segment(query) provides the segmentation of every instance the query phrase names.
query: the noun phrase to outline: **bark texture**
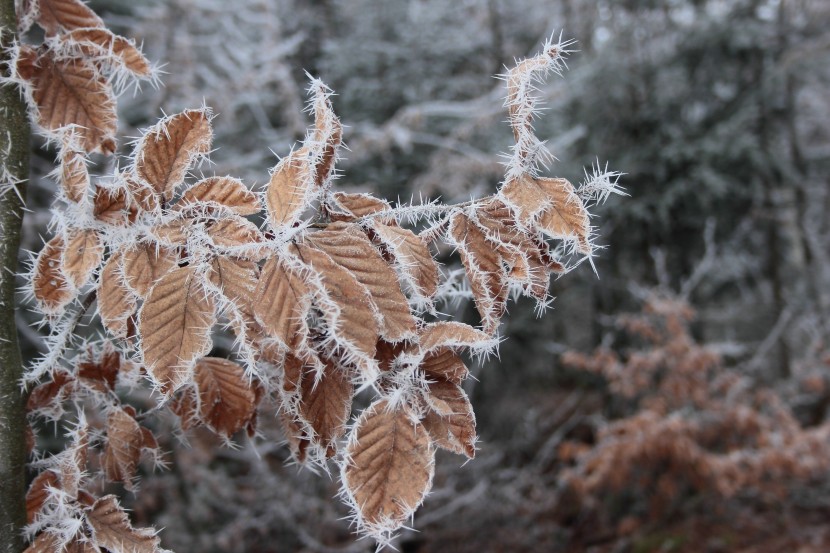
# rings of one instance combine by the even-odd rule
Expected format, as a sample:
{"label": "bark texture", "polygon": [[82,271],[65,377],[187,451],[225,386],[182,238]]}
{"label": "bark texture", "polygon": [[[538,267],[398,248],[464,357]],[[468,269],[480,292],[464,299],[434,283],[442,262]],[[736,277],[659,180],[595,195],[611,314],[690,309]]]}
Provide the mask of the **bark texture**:
{"label": "bark texture", "polygon": [[[25,187],[29,169],[29,125],[25,105],[16,86],[2,86],[0,90],[0,553],[18,553],[24,549],[21,530],[26,521],[25,500],[25,416],[20,382],[22,363],[15,322],[15,275],[17,271]],[[14,0],[0,0],[0,66],[5,75],[7,69],[8,47],[16,37],[16,24]]]}

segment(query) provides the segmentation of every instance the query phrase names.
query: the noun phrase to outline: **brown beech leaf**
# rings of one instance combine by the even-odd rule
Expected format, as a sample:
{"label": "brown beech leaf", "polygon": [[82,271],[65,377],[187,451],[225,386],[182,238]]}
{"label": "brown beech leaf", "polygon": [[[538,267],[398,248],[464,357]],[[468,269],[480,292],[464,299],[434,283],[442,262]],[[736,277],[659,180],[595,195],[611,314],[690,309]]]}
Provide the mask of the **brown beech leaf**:
{"label": "brown beech leaf", "polygon": [[123,251],[117,250],[107,261],[99,279],[99,285],[97,295],[98,307],[103,325],[118,338],[127,338],[127,323],[128,319],[136,311],[136,297],[126,285],[122,276],[123,266]]}
{"label": "brown beech leaf", "polygon": [[54,371],[52,374],[52,380],[48,382],[41,384],[34,388],[28,398],[26,407],[27,411],[31,411],[44,408],[61,401],[70,393],[75,379],[70,375],[61,371]]}
{"label": "brown beech leaf", "polygon": [[148,77],[152,71],[150,63],[135,45],[135,43],[104,28],[78,28],[60,36],[61,41],[65,44],[78,47],[85,56],[92,59],[95,63],[105,62],[110,64],[114,63],[125,68],[138,77]]}
{"label": "brown beech leaf", "polygon": [[53,133],[70,126],[79,140],[78,144],[87,152],[100,151],[104,153],[115,152],[114,136],[117,129],[117,118],[115,100],[110,85],[91,64],[82,58],[67,60],[58,60],[50,49],[41,53],[34,64],[29,65],[31,49],[27,46],[21,46],[21,52],[25,53],[21,60],[25,66],[18,65],[18,73],[31,84],[33,96],[37,109],[38,125]]}
{"label": "brown beech leaf", "polygon": [[395,225],[389,225],[374,221],[371,227],[380,241],[392,255],[396,261],[396,267],[403,280],[419,295],[430,299],[437,290],[439,279],[438,267],[430,252],[426,243],[417,235],[411,231]]}
{"label": "brown beech leaf", "polygon": [[175,205],[175,209],[180,210],[199,204],[214,204],[225,207],[242,216],[254,215],[260,211],[260,205],[256,195],[252,192],[238,179],[226,175],[226,177],[211,177],[203,179],[184,192],[180,199]]}
{"label": "brown beech leaf", "polygon": [[375,352],[375,346],[380,335],[375,318],[375,307],[370,294],[366,287],[361,284],[350,271],[337,264],[328,254],[307,244],[298,244],[295,248],[298,257],[320,275],[324,290],[321,290],[338,309],[336,311],[320,305],[330,327],[339,339],[353,351],[364,358],[373,359]]}
{"label": "brown beech leaf", "polygon": [[123,271],[127,285],[141,297],[145,299],[153,286],[177,264],[177,258],[175,250],[147,243],[143,243],[124,251],[123,258]]}
{"label": "brown beech leaf", "polygon": [[347,422],[351,413],[351,409],[354,387],[346,371],[330,359],[326,359],[323,373],[321,378],[317,379],[313,367],[308,367],[302,377],[299,408],[300,415],[314,431],[312,440],[326,450],[328,458],[336,454],[335,441],[345,434]]}
{"label": "brown beech leaf", "polygon": [[457,213],[451,218],[449,231],[459,252],[464,265],[467,277],[470,282],[476,307],[482,319],[482,325],[488,332],[494,332],[497,328],[501,317],[505,311],[508,288],[498,252],[488,242],[481,228],[472,221],[463,213]]}
{"label": "brown beech leaf", "polygon": [[66,446],[64,451],[60,456],[60,461],[57,468],[60,472],[59,477],[61,488],[69,497],[78,498],[80,491],[80,486],[83,479],[86,474],[87,468],[89,448],[89,437],[88,426],[84,425],[74,431],[74,437],[70,444]]}
{"label": "brown beech leaf", "polygon": [[117,376],[121,370],[122,364],[121,354],[108,343],[106,343],[98,359],[91,358],[78,364],[78,377],[104,393],[115,389]]}
{"label": "brown beech leaf", "polygon": [[210,113],[206,110],[186,110],[175,115],[165,118],[147,131],[137,146],[136,163],[136,174],[158,194],[169,200],[173,195],[177,186],[181,185],[187,172],[197,156],[207,154],[210,150],[213,133],[210,122]]}
{"label": "brown beech leaf", "polygon": [[150,230],[151,235],[160,243],[167,246],[176,247],[186,245],[188,237],[188,231],[194,222],[193,218],[183,217],[177,217],[164,223],[153,226]]}
{"label": "brown beech leaf", "polygon": [[67,244],[62,256],[63,270],[69,281],[74,287],[79,288],[86,284],[94,271],[101,263],[104,253],[104,247],[100,236],[97,231],[90,229],[76,229],[69,232],[67,238]]}
{"label": "brown beech leaf", "polygon": [[246,426],[254,416],[257,406],[256,395],[249,378],[245,376],[244,368],[234,362],[222,358],[204,357],[197,362],[194,371],[200,400],[199,405],[199,414],[201,419],[216,432],[228,438]]}
{"label": "brown beech leaf", "polygon": [[87,512],[87,521],[91,534],[92,540],[98,547],[102,547],[113,553],[155,553],[160,550],[159,545],[159,539],[152,528],[137,529],[133,528],[126,513],[119,504],[115,495],[108,495],[97,500]]}
{"label": "brown beech leaf", "polygon": [[444,417],[433,410],[428,411],[421,422],[437,446],[452,452],[464,455],[471,459],[475,457],[475,443],[476,439],[475,424],[475,418],[473,412],[455,414]]}
{"label": "brown beech leaf", "polygon": [[186,431],[202,424],[197,415],[197,403],[195,390],[190,386],[184,389],[169,402],[170,410],[179,417],[181,429]]}
{"label": "brown beech leaf", "polygon": [[434,453],[428,433],[406,407],[392,409],[385,400],[374,403],[363,412],[353,427],[342,472],[344,486],[363,526],[371,532],[383,533],[395,530],[407,520],[420,504],[431,487],[434,468]]}
{"label": "brown beech leaf", "polygon": [[422,352],[429,352],[441,347],[488,347],[493,344],[493,339],[488,334],[463,323],[451,321],[426,324],[420,331],[418,345]]}
{"label": "brown beech leaf", "polygon": [[394,368],[393,364],[395,359],[406,350],[406,342],[396,343],[391,343],[381,339],[377,342],[375,358],[379,365],[380,370],[384,372],[390,371]]}
{"label": "brown beech leaf", "polygon": [[57,475],[48,469],[39,474],[32,482],[29,487],[26,497],[27,524],[31,524],[46,502],[48,498],[48,488],[59,488],[59,480]]}
{"label": "brown beech leaf", "polygon": [[[254,224],[238,215],[234,215],[217,221],[207,229],[207,233],[217,248],[231,248],[253,244],[265,243],[265,237]],[[259,261],[267,255],[267,250],[261,248],[253,249],[248,248],[247,252],[239,252],[236,256],[244,258]]]}
{"label": "brown beech leaf", "polygon": [[62,270],[62,261],[64,249],[64,239],[58,235],[48,241],[36,259],[32,280],[34,296],[38,302],[39,307],[44,313],[51,314],[60,312],[72,299],[74,295]]}
{"label": "brown beech leaf", "polygon": [[145,427],[141,427],[142,438],[141,449],[156,450],[160,447],[152,431]]}
{"label": "brown beech leaf", "polygon": [[287,392],[293,392],[298,389],[302,381],[303,374],[306,363],[302,358],[290,352],[286,352],[282,365],[283,369],[283,389]]}
{"label": "brown beech leaf", "polygon": [[233,257],[217,256],[211,263],[211,270],[208,274],[208,278],[221,291],[223,296],[233,303],[247,319],[254,320],[254,300],[259,279],[259,268],[254,262]]}
{"label": "brown beech leaf", "polygon": [[65,146],[61,149],[60,158],[60,181],[61,187],[66,198],[71,201],[76,203],[81,201],[84,197],[90,185],[90,179],[86,163],[86,158],[82,152],[75,151],[74,149]]}
{"label": "brown beech leaf", "polygon": [[207,294],[200,276],[192,266],[175,269],[163,276],[151,290],[140,312],[139,319],[139,330],[142,337],[141,345],[147,370],[167,395],[186,382],[189,377],[191,363],[208,352],[211,346],[210,331],[215,319],[213,298]]}
{"label": "brown beech leaf", "polygon": [[314,142],[324,144],[323,152],[315,168],[315,182],[317,186],[321,186],[327,181],[334,169],[337,150],[342,140],[342,124],[334,113],[330,100],[326,97],[320,101],[315,102],[315,121]]}
{"label": "brown beech leaf", "polygon": [[55,35],[61,30],[69,30],[79,28],[87,28],[104,27],[104,23],[86,4],[79,0],[37,0],[38,14],[37,23],[46,31],[47,35]]}
{"label": "brown beech leaf", "polygon": [[143,439],[141,428],[132,416],[122,409],[117,408],[110,411],[107,420],[107,440],[102,462],[107,479],[113,482],[122,482],[129,491],[134,490],[133,481],[140,456]]}
{"label": "brown beech leaf", "polygon": [[348,270],[369,292],[379,315],[379,326],[381,335],[388,341],[395,342],[414,337],[415,333],[415,319],[411,313],[406,298],[401,290],[394,270],[387,264],[368,239],[365,234],[356,227],[345,223],[332,223],[324,230],[310,236],[306,239],[318,249],[326,253],[335,263]]}
{"label": "brown beech leaf", "polygon": [[138,208],[143,211],[153,212],[158,209],[163,198],[152,188],[148,185],[139,181],[133,173],[122,173],[121,175],[129,192],[130,199],[129,204],[132,209]]}
{"label": "brown beech leaf", "polygon": [[275,338],[289,350],[296,351],[304,341],[308,331],[305,320],[311,306],[310,291],[304,279],[288,268],[276,256],[267,260],[263,266],[254,296],[254,304],[253,308],[255,317],[269,335]]}
{"label": "brown beech leaf", "polygon": [[107,224],[115,226],[126,226],[135,221],[138,214],[138,206],[131,202],[127,192],[124,188],[110,189],[97,186],[94,198],[93,214],[96,219]]}
{"label": "brown beech leaf", "polygon": [[459,385],[466,379],[469,374],[467,367],[459,356],[451,349],[447,347],[439,347],[434,349],[424,357],[419,368],[424,371],[429,378],[435,378],[447,380],[449,382]]}
{"label": "brown beech leaf", "polygon": [[41,532],[27,548],[23,553],[56,553],[60,551],[60,543],[58,536],[47,531]]}
{"label": "brown beech leaf", "polygon": [[533,178],[526,175],[519,179],[513,179],[502,187],[500,193],[516,212],[521,223],[529,228],[537,225],[546,234],[554,238],[574,241],[579,251],[588,255],[592,249],[589,241],[590,231],[590,222],[588,214],[580,198],[576,195],[573,185],[565,179],[553,178]]}
{"label": "brown beech leaf", "polygon": [[303,148],[293,152],[281,160],[274,169],[266,189],[265,196],[266,207],[269,223],[274,231],[279,232],[282,227],[289,226],[298,221],[300,216],[307,206],[311,195],[311,171],[307,158],[308,154],[307,149]]}
{"label": "brown beech leaf", "polygon": [[332,213],[332,219],[338,221],[350,221],[374,213],[390,210],[391,206],[386,200],[380,199],[365,193],[354,193],[336,192],[331,195],[334,205],[337,210]]}

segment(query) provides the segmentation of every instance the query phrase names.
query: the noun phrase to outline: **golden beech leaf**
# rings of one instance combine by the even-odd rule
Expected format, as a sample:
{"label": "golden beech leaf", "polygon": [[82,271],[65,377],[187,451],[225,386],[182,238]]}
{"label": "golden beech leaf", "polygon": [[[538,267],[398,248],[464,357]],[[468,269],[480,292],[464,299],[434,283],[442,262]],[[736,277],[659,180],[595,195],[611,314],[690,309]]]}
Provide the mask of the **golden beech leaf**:
{"label": "golden beech leaf", "polygon": [[345,434],[347,421],[350,416],[354,387],[346,371],[330,359],[325,359],[325,367],[321,378],[317,379],[313,367],[308,367],[302,377],[299,408],[300,415],[314,431],[313,441],[319,444],[327,453],[328,458],[336,453],[335,442]]}
{"label": "golden beech leaf", "polygon": [[254,320],[254,300],[259,279],[259,268],[254,262],[233,257],[217,256],[211,263],[211,269],[207,276],[213,284],[221,291],[223,296],[233,303],[247,319]]}
{"label": "golden beech leaf", "polygon": [[86,514],[87,522],[91,533],[92,541],[99,547],[104,548],[113,553],[155,553],[159,551],[159,539],[152,528],[140,529],[133,528],[126,513],[119,504],[115,495],[109,495],[96,500]]}
{"label": "golden beech leaf", "polygon": [[116,105],[110,84],[91,64],[82,58],[58,60],[50,49],[38,55],[35,62],[31,63],[32,49],[27,46],[21,46],[21,57],[18,62],[18,74],[31,84],[33,98],[36,104],[38,124],[46,130],[53,133],[70,126],[79,139],[79,144],[87,152],[99,151],[112,154],[115,150],[114,136],[117,129]]}
{"label": "golden beech leaf", "polygon": [[256,195],[252,192],[238,179],[228,176],[226,177],[212,177],[203,179],[184,192],[174,208],[178,210],[182,210],[194,205],[203,204],[215,204],[228,208],[239,215],[245,216],[257,214],[260,210],[260,205]]}
{"label": "golden beech leaf", "polygon": [[45,313],[50,314],[59,312],[71,301],[74,295],[64,274],[61,267],[64,249],[64,239],[58,234],[46,244],[39,254],[35,263],[34,273],[32,279],[34,295],[41,310]]}
{"label": "golden beech leaf", "polygon": [[191,365],[195,359],[206,354],[211,346],[210,330],[215,321],[214,300],[207,293],[199,275],[193,267],[188,266],[175,269],[163,276],[151,290],[140,312],[139,319],[139,328],[144,359],[148,371],[166,395],[181,386],[189,378]]}
{"label": "golden beech leaf", "polygon": [[92,229],[77,230],[69,231],[67,238],[67,244],[62,256],[63,270],[69,281],[74,287],[79,288],[86,284],[94,271],[101,263],[104,253],[104,246],[98,232]]}
{"label": "golden beech leaf", "polygon": [[[254,224],[238,215],[233,215],[215,222],[207,228],[207,233],[217,248],[231,248],[255,244],[265,243],[265,237]],[[265,257],[269,251],[263,248],[248,248],[248,252],[241,252],[236,256],[258,261]]]}
{"label": "golden beech leaf", "polygon": [[332,219],[338,221],[350,221],[374,213],[390,210],[391,206],[386,200],[380,199],[365,193],[354,193],[336,192],[331,195],[334,205],[339,212],[332,212]]}
{"label": "golden beech leaf", "polygon": [[379,335],[378,325],[375,319],[375,307],[370,294],[366,287],[361,284],[350,271],[337,264],[328,254],[307,244],[297,244],[294,248],[298,257],[320,275],[326,297],[336,306],[337,310],[327,309],[321,302],[320,306],[333,333],[354,352],[367,359],[373,359],[375,352],[375,348]]}
{"label": "golden beech leaf", "polygon": [[257,406],[257,397],[250,380],[245,374],[244,368],[234,362],[222,358],[204,357],[197,362],[194,370],[199,396],[199,414],[201,419],[216,432],[228,438],[246,426],[254,417]]}
{"label": "golden beech leaf", "polygon": [[430,252],[426,243],[417,235],[411,231],[395,225],[389,225],[374,221],[370,228],[394,258],[399,272],[407,284],[420,295],[424,297],[430,298],[436,293],[439,281],[439,274],[438,267]]}
{"label": "golden beech leaf", "polygon": [[132,416],[122,409],[116,408],[109,413],[107,420],[107,440],[102,462],[107,479],[113,482],[122,482],[128,490],[133,491],[133,480],[140,457],[143,438],[141,428]]}
{"label": "golden beech leaf", "polygon": [[177,258],[175,250],[146,243],[124,250],[123,259],[123,271],[127,285],[142,298],[146,298],[153,286],[177,264]]}
{"label": "golden beech leaf", "polygon": [[48,488],[59,488],[59,480],[56,474],[49,470],[44,470],[34,479],[30,485],[25,499],[26,503],[27,523],[30,524],[34,521],[37,515],[45,504],[48,498]]}
{"label": "golden beech leaf", "polygon": [[447,347],[439,347],[434,349],[424,357],[419,368],[424,371],[428,378],[434,378],[443,379],[449,382],[459,385],[466,379],[469,374],[467,367],[459,356],[451,349]]}
{"label": "golden beech leaf", "polygon": [[61,30],[69,30],[77,28],[104,28],[104,22],[88,7],[81,0],[37,0],[38,15],[37,22],[45,30],[47,35],[55,35]]}
{"label": "golden beech leaf", "polygon": [[152,71],[150,63],[132,41],[117,35],[105,28],[80,28],[61,35],[61,42],[79,47],[81,51],[87,58],[91,58],[95,62],[105,62],[110,63],[114,62],[140,77],[148,77]]}
{"label": "golden beech leaf", "polygon": [[554,238],[574,241],[581,253],[589,254],[592,249],[589,241],[590,233],[590,222],[588,213],[581,200],[575,192],[572,184],[565,179],[553,178],[534,178],[526,175],[519,179],[513,179],[502,187],[500,193],[516,212],[519,219],[524,226],[531,228],[536,226],[546,234]]}
{"label": "golden beech leaf", "polygon": [[324,230],[309,236],[307,240],[318,249],[326,253],[335,263],[349,271],[369,292],[378,314],[380,334],[388,341],[395,342],[414,337],[416,320],[411,313],[407,300],[400,288],[396,274],[380,255],[363,232],[353,225],[342,223],[332,223]]}
{"label": "golden beech leaf", "polygon": [[107,224],[115,226],[126,226],[135,221],[138,214],[138,206],[130,201],[127,191],[123,188],[118,188],[113,190],[97,186],[94,198],[93,210],[93,214],[96,219]]}
{"label": "golden beech leaf", "polygon": [[309,201],[311,180],[310,170],[307,158],[308,153],[305,148],[301,148],[282,159],[274,169],[265,193],[266,208],[269,222],[274,231],[279,232],[282,227],[289,226],[298,221],[300,216],[307,206]]}
{"label": "golden beech leaf", "polygon": [[434,453],[429,435],[408,407],[392,408],[385,400],[374,403],[363,412],[353,427],[342,471],[342,479],[351,504],[357,512],[360,525],[373,534],[380,535],[393,531],[402,525],[414,512],[421,503],[431,487],[434,468]]}
{"label": "golden beech leaf", "polygon": [[505,311],[508,289],[500,257],[497,252],[487,240],[481,228],[463,213],[457,213],[451,218],[449,231],[459,252],[464,265],[467,277],[470,282],[476,307],[482,319],[482,326],[489,332],[494,332],[497,328],[501,317]]}
{"label": "golden beech leaf", "polygon": [[254,304],[253,308],[255,317],[269,335],[274,337],[289,350],[296,351],[304,341],[308,331],[305,320],[311,306],[310,291],[305,281],[276,257],[272,257],[267,260],[263,266],[254,296]]}
{"label": "golden beech leaf", "polygon": [[208,110],[186,110],[175,115],[165,118],[147,131],[137,146],[135,173],[157,193],[166,199],[171,199],[177,186],[183,183],[185,176],[197,156],[207,154],[210,150],[213,133],[210,122],[210,116]]}
{"label": "golden beech leaf", "polygon": [[86,163],[86,159],[82,152],[78,152],[71,148],[65,147],[61,149],[60,160],[60,183],[64,194],[67,199],[75,203],[79,202],[83,199],[90,184],[90,179]]}
{"label": "golden beech leaf", "polygon": [[488,334],[463,323],[451,321],[426,324],[419,333],[418,345],[421,351],[426,353],[441,347],[488,347],[493,344],[493,339]]}
{"label": "golden beech leaf", "polygon": [[118,250],[108,259],[100,276],[97,297],[99,311],[103,325],[118,338],[126,338],[128,333],[128,319],[136,310],[136,297],[126,285],[123,278],[123,250]]}

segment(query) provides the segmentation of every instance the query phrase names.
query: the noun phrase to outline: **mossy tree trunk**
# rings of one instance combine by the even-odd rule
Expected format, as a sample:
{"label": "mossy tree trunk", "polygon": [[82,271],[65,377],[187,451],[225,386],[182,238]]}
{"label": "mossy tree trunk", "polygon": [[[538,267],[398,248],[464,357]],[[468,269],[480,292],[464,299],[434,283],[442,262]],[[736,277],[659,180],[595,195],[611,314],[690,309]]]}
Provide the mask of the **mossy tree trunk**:
{"label": "mossy tree trunk", "polygon": [[[29,145],[30,132],[25,105],[16,86],[0,86],[0,553],[18,553],[24,549],[21,530],[26,521],[25,499],[25,415],[20,384],[22,362],[15,321],[15,276],[17,269],[26,181],[29,173]],[[5,73],[7,69],[8,47],[16,37],[16,24],[14,0],[0,0],[0,66]]]}

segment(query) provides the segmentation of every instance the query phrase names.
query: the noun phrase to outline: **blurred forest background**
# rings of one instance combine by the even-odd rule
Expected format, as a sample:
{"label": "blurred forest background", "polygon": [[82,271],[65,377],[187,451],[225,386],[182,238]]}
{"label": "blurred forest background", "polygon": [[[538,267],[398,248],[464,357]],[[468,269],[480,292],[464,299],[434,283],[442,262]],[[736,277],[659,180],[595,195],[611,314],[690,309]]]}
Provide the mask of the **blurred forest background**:
{"label": "blurred forest background", "polygon": [[[335,89],[334,108],[347,126],[340,188],[402,199],[440,197],[450,203],[493,192],[503,175],[500,157],[512,141],[503,107],[504,83],[493,78],[515,59],[534,53],[553,30],[578,41],[567,74],[541,87],[548,109],[536,127],[558,159],[550,173],[579,182],[595,163],[625,173],[620,181],[631,197],[610,199],[594,220],[605,248],[595,259],[598,278],[587,264],[554,282],[554,308],[538,319],[530,304],[511,304],[499,357],[473,369],[477,380],[468,382],[481,438],[477,459],[462,466],[454,456],[439,454],[434,491],[395,545],[402,552],[543,551],[647,552],[652,551],[829,551],[830,547],[830,99],[830,3],[826,0],[244,0],[91,1],[114,31],[138,39],[149,59],[165,64],[164,87],[121,99],[122,136],[135,136],[162,114],[207,103],[217,114],[213,173],[240,175],[250,187],[263,186],[276,159],[305,134],[305,70]],[[288,451],[274,421],[260,421],[264,439],[240,438],[237,449],[223,448],[210,434],[189,433],[185,444],[171,428],[158,428],[171,470],[144,474],[140,494],[127,502],[139,524],[161,527],[162,544],[177,551],[372,551],[372,543],[354,541],[334,481],[288,465]],[[55,186],[44,175],[53,168],[53,151],[40,150],[35,160],[24,247],[39,251]],[[25,310],[19,312],[25,355],[34,356],[42,343]],[[472,305],[445,306],[445,310],[475,322]]]}

